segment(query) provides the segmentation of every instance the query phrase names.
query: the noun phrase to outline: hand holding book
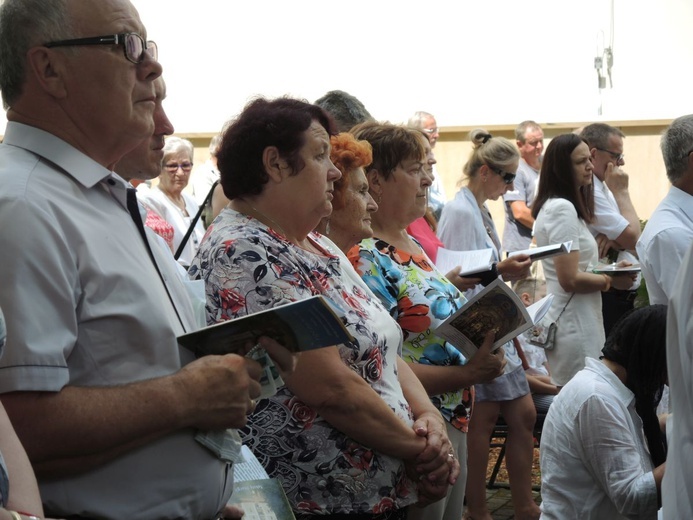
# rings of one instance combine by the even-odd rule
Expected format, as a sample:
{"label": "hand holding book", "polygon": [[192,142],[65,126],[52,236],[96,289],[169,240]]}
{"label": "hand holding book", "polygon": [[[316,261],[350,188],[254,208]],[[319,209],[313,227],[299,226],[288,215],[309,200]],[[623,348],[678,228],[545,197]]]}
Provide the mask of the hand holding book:
{"label": "hand holding book", "polygon": [[554,296],[550,294],[527,309],[517,295],[500,279],[496,279],[483,290],[470,299],[466,304],[437,328],[434,332],[448,341],[470,359],[474,356],[484,342],[489,331],[496,333],[492,349],[496,349],[532,326],[534,322],[539,321],[549,308]]}

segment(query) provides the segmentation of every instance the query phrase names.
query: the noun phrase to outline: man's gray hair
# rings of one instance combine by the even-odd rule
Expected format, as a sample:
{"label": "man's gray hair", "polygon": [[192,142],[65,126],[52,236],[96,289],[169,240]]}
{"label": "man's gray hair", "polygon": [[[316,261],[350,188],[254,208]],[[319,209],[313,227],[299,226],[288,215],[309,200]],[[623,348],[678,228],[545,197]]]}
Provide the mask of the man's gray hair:
{"label": "man's gray hair", "polygon": [[3,106],[7,109],[18,99],[22,92],[26,76],[26,54],[30,48],[48,42],[74,37],[72,33],[72,21],[69,16],[67,6],[68,0],[4,0],[0,8],[0,88],[2,92]]}
{"label": "man's gray hair", "polygon": [[354,96],[340,90],[332,90],[316,100],[314,104],[320,107],[328,113],[333,119],[337,127],[338,132],[347,132],[356,125],[368,121],[373,121],[374,119],[361,101]]}
{"label": "man's gray hair", "polygon": [[525,120],[518,125],[515,130],[515,137],[517,141],[523,144],[525,143],[525,136],[528,130],[536,131],[538,130],[542,130],[541,126],[533,120]]}
{"label": "man's gray hair", "polygon": [[423,111],[416,111],[414,115],[410,117],[407,123],[407,126],[420,129],[423,129],[423,124],[424,120],[431,118],[432,119],[436,119],[433,115],[427,112]]}
{"label": "man's gray hair", "polygon": [[582,128],[578,135],[585,140],[590,148],[601,148],[606,149],[608,146],[608,141],[611,136],[616,135],[622,138],[625,138],[625,134],[619,129],[605,123],[593,123]]}
{"label": "man's gray hair", "polygon": [[663,133],[660,144],[668,178],[672,184],[681,179],[688,169],[689,157],[688,151],[693,150],[693,114],[677,118]]}

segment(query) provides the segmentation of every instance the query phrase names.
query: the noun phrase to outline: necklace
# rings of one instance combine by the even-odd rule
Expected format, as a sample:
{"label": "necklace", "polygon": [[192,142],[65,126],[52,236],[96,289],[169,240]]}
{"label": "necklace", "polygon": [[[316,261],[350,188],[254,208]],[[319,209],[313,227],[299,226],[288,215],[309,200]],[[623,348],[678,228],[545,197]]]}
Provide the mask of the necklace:
{"label": "necklace", "polygon": [[273,219],[255,207],[249,202],[246,199],[242,198],[240,199],[257,214],[272,223],[277,228],[276,230],[281,232],[284,237],[288,240],[288,235],[281,225]]}
{"label": "necklace", "polygon": [[240,200],[253,210],[257,215],[261,216],[265,219],[272,223],[276,227],[275,231],[280,231],[286,241],[290,242],[295,245],[302,248],[312,252],[313,253],[321,254],[321,252],[316,249],[307,238],[304,245],[296,243],[289,239],[289,236],[280,224],[270,217],[255,207],[249,202],[245,198],[240,198]]}
{"label": "necklace", "polygon": [[186,206],[185,201],[181,196],[180,200],[175,198],[166,191],[160,188],[162,192],[183,214],[185,216],[189,216],[187,210]]}

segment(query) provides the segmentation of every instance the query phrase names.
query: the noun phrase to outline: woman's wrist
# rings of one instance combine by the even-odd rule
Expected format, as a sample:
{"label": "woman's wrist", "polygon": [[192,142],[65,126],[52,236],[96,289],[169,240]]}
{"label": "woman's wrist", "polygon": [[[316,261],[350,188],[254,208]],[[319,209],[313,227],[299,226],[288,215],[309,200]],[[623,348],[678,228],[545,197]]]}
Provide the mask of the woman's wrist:
{"label": "woman's wrist", "polygon": [[603,276],[605,280],[605,284],[604,288],[601,289],[602,292],[607,292],[610,290],[611,286],[611,277],[605,274],[600,275]]}

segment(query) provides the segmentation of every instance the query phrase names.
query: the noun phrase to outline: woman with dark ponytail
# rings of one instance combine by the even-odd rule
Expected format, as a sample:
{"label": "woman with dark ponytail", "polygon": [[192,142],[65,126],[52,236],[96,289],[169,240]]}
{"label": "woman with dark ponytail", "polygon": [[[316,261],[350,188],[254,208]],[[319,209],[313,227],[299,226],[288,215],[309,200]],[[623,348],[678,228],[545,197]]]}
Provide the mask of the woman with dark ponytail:
{"label": "woman with dark ponytail", "polygon": [[541,448],[542,496],[542,519],[655,519],[661,502],[661,484],[665,468],[666,450],[656,411],[667,376],[666,353],[666,305],[653,305],[629,312],[614,326],[602,350],[600,361],[587,357],[585,368],[580,371],[564,386],[551,405],[544,424]]}

